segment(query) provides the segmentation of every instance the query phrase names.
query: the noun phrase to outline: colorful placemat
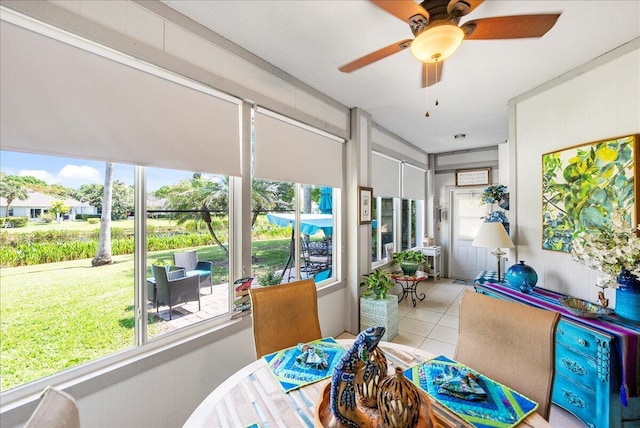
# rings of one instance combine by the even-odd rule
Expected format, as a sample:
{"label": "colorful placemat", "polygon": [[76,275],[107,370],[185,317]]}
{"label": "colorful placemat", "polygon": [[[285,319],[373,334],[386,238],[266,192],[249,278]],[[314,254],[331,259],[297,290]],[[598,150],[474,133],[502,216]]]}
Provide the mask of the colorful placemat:
{"label": "colorful placemat", "polygon": [[[478,428],[503,428],[512,427],[518,424],[538,408],[538,404],[505,386],[477,373],[470,370],[462,364],[451,360],[442,355],[421,364],[405,370],[405,376],[447,408],[469,423]],[[439,392],[442,377],[454,372],[466,369],[475,374],[475,380],[479,386],[486,394],[486,398],[471,400],[458,398],[448,394]]]}
{"label": "colorful placemat", "polygon": [[331,337],[327,337],[272,353],[263,357],[274,375],[286,393],[309,384],[328,378],[346,350]]}

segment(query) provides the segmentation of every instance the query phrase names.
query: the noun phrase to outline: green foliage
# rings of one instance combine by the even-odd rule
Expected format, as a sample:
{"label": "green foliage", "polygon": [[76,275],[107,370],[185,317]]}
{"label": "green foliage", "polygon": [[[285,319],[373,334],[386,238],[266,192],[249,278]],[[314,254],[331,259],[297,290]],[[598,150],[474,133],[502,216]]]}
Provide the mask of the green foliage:
{"label": "green foliage", "polygon": [[26,227],[29,223],[29,217],[5,217],[0,219],[0,227],[3,228],[8,227],[15,228],[19,228]]}
{"label": "green foliage", "polygon": [[[14,267],[81,259],[93,257],[97,250],[97,238],[90,240],[82,240],[46,239],[34,237],[32,242],[27,236],[0,247],[0,267]],[[160,236],[149,236],[147,242],[147,251],[157,251],[211,245],[211,238],[206,234],[186,234],[184,235]],[[112,255],[134,254],[134,237],[122,237],[112,240]],[[44,235],[51,237],[57,235],[54,233]],[[63,236],[64,232],[57,237]]]}
{"label": "green foliage", "polygon": [[426,257],[421,251],[417,250],[406,250],[393,254],[393,258],[396,263],[406,262],[422,264],[427,261]]}
{"label": "green foliage", "polygon": [[[131,186],[126,186],[122,181],[116,180],[113,182],[112,207],[112,220],[119,220],[126,219],[129,213],[133,211],[134,202],[133,204],[134,188]],[[74,191],[73,197],[82,202],[86,202],[95,207],[100,211],[102,207],[102,202],[104,190],[104,185],[100,184],[86,184],[81,186],[78,190]]]}
{"label": "green foliage", "polygon": [[258,281],[261,286],[268,286],[280,284],[282,279],[282,275],[280,275],[276,274],[274,270],[270,270],[263,274],[258,276]]}
{"label": "green foliage", "polygon": [[570,156],[562,157],[560,152],[543,155],[543,249],[565,252],[571,252],[573,237],[575,233],[594,228],[601,228],[610,221],[610,214],[621,209],[626,213],[626,221],[631,221],[631,208],[634,203],[633,138],[631,136],[613,140],[605,141],[566,151]]}
{"label": "green foliage", "polygon": [[98,224],[100,223],[100,219],[96,218],[88,218],[87,221],[89,224]]}
{"label": "green foliage", "polygon": [[364,279],[360,284],[361,288],[363,286],[367,288],[365,292],[361,293],[363,297],[373,297],[374,299],[383,300],[387,298],[388,291],[394,287],[394,283],[391,278],[389,273],[380,268],[378,268],[369,274],[364,275]]}

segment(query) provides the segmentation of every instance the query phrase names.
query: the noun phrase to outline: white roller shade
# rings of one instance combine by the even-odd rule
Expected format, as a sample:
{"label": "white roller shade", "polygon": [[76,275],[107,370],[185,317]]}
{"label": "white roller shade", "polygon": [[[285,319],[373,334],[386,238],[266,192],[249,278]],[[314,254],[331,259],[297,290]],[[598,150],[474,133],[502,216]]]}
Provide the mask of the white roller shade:
{"label": "white roller shade", "polygon": [[265,179],[321,185],[342,188],[343,163],[343,143],[333,138],[326,137],[263,109],[258,109],[254,117],[255,135],[255,177]]}
{"label": "white roller shade", "polygon": [[[124,163],[236,175],[240,175],[240,100],[223,99],[206,92],[213,90],[164,71],[166,78],[138,69],[133,66],[122,63],[3,21],[1,25],[1,72],[0,107],[2,148],[27,152],[89,158]],[[93,45],[94,52],[107,49]],[[149,70],[153,66],[142,64]],[[113,57],[123,56],[112,52]]]}
{"label": "white roller shade", "polygon": [[374,152],[371,157],[371,178],[374,196],[379,197],[400,197],[400,175],[401,171],[400,166],[401,165],[400,161],[378,154]]}
{"label": "white roller shade", "polygon": [[422,169],[406,163],[402,163],[402,198],[405,199],[424,200],[425,198],[426,187],[425,183],[426,179],[426,171]]}

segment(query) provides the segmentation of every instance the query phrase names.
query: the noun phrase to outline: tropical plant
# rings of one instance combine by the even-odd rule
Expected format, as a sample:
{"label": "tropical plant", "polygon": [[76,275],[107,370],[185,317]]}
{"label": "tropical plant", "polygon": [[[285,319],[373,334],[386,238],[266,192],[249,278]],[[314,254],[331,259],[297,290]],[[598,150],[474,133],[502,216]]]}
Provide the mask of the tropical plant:
{"label": "tropical plant", "polygon": [[421,251],[417,250],[404,250],[393,254],[393,258],[396,263],[408,262],[411,263],[423,264],[427,262],[427,258]]}
{"label": "tropical plant", "polygon": [[[599,280],[599,286],[606,286],[617,287],[616,278],[624,268],[634,275],[640,276],[640,238],[637,231],[624,220],[624,213],[618,211],[611,214],[611,222],[603,227],[577,232],[572,242],[572,249],[571,253],[574,260],[579,262],[592,269],[599,270],[606,275]],[[640,223],[636,228],[640,232]]]}
{"label": "tropical plant", "polygon": [[391,278],[389,273],[380,268],[378,268],[369,274],[364,275],[364,279],[360,284],[361,288],[363,286],[367,288],[365,292],[361,295],[364,297],[371,297],[378,300],[383,300],[387,298],[388,291],[394,287],[394,283]]}
{"label": "tropical plant", "polygon": [[543,249],[567,252],[571,252],[574,233],[590,229],[602,228],[610,219],[610,214],[619,209],[624,210],[626,223],[631,221],[631,207],[634,202],[634,184],[633,163],[634,149],[632,136],[605,141],[576,148],[543,155],[543,168],[542,208],[543,216]]}
{"label": "tropical plant", "polygon": [[56,200],[58,201],[52,201],[51,205],[50,210],[53,214],[59,223],[61,220],[61,215],[69,213],[70,209],[70,207],[64,204],[64,201]]}
{"label": "tropical plant", "polygon": [[171,186],[166,186],[153,193],[155,197],[168,199],[167,209],[174,212],[170,214],[180,226],[190,221],[203,221],[210,235],[214,241],[224,252],[228,259],[228,249],[221,241],[217,234],[212,221],[211,212],[228,212],[228,177],[196,173],[188,180],[183,180]]}
{"label": "tropical plant", "polygon": [[12,176],[7,176],[3,175],[0,181],[0,197],[4,197],[7,201],[6,209],[5,213],[5,217],[9,217],[9,212],[10,206],[13,201],[17,199],[22,200],[26,200],[28,197],[28,192],[27,188],[18,181],[12,178]]}

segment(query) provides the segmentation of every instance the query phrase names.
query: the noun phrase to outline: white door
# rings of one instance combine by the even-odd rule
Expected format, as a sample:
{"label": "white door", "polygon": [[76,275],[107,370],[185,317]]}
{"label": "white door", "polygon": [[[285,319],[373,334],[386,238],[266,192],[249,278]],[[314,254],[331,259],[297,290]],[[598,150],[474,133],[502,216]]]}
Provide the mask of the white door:
{"label": "white door", "polygon": [[481,205],[481,195],[484,188],[469,188],[461,189],[457,188],[451,190],[450,199],[451,212],[450,223],[450,237],[451,247],[449,264],[450,268],[449,277],[463,279],[474,279],[481,270],[496,270],[495,257],[490,253],[492,249],[471,246],[486,213],[486,205]]}

